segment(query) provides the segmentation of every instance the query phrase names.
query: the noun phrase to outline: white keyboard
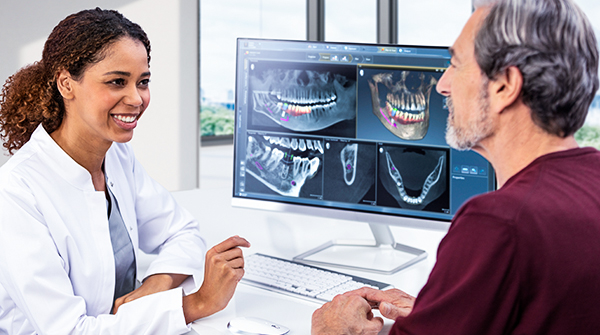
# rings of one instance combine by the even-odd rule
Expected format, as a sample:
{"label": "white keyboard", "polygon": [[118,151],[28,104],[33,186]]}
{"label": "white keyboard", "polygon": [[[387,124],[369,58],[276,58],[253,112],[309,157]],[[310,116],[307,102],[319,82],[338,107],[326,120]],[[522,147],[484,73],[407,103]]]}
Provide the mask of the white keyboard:
{"label": "white keyboard", "polygon": [[322,303],[332,300],[336,295],[366,286],[378,289],[393,288],[388,284],[359,277],[332,271],[317,267],[261,254],[253,254],[245,258],[245,274],[241,281],[247,284],[265,289]]}

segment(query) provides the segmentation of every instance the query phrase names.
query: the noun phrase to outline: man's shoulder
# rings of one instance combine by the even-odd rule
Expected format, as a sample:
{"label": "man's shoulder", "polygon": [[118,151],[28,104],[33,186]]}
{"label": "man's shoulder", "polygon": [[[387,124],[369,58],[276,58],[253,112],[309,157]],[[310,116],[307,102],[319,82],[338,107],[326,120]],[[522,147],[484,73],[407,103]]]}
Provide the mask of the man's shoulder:
{"label": "man's shoulder", "polygon": [[593,148],[579,148],[542,157],[537,160],[511,178],[501,189],[476,196],[468,200],[457,212],[455,218],[468,217],[486,218],[509,222],[519,221],[525,218],[545,217],[563,214],[566,208],[576,206],[582,202],[581,195],[595,193],[600,187],[600,151]]}
{"label": "man's shoulder", "polygon": [[502,221],[513,221],[515,216],[515,212],[525,205],[528,194],[532,190],[522,189],[519,191],[515,191],[499,190],[493,191],[470,198],[458,211],[455,216],[455,221],[460,218],[475,218],[488,220],[493,218]]}
{"label": "man's shoulder", "polygon": [[454,217],[456,222],[458,219],[472,221],[472,219],[488,222],[492,221],[503,222],[507,224],[514,222],[525,211],[535,210],[539,199],[541,189],[545,189],[545,185],[544,177],[537,173],[523,174],[519,180],[515,180],[512,184],[508,185],[498,190],[476,196],[468,200],[459,210]]}

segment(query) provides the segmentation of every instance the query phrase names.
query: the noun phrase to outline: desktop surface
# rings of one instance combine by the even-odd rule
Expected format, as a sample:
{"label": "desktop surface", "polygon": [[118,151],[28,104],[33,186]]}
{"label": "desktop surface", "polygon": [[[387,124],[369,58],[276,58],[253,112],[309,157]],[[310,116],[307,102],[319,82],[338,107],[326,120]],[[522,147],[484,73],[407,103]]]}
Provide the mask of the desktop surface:
{"label": "desktop surface", "polygon": [[[352,222],[292,214],[231,207],[231,188],[227,185],[210,185],[203,189],[175,192],[174,196],[180,205],[189,210],[200,223],[201,232],[210,247],[233,235],[239,235],[248,239],[253,246],[244,250],[244,254],[262,253],[291,260],[295,255],[334,238],[356,239],[370,234],[369,227],[360,222]],[[238,316],[262,318],[290,328],[290,334],[309,334],[312,313],[322,305],[250,286],[240,283],[229,305],[222,311],[193,323],[192,329],[199,334],[230,335],[227,324],[230,320]],[[430,254],[427,259],[393,275],[386,275],[347,270],[341,271],[354,275],[389,283],[415,297],[424,285],[435,263],[435,257],[438,245],[446,231],[417,229],[402,227],[390,227],[397,242],[418,245]],[[386,320],[381,334],[386,334],[394,321]]]}

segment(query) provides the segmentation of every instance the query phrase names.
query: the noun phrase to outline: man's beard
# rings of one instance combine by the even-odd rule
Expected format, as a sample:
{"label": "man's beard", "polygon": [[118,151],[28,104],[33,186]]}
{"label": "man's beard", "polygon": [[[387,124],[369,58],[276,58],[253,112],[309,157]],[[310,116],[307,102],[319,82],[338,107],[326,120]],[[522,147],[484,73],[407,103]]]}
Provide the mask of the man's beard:
{"label": "man's beard", "polygon": [[487,87],[489,82],[486,78],[478,98],[478,113],[474,119],[469,120],[464,127],[458,128],[454,125],[454,108],[451,96],[447,97],[447,103],[450,113],[447,124],[446,137],[447,142],[453,149],[464,151],[469,150],[478,145],[480,141],[492,135],[493,133],[493,126],[492,121],[489,117],[489,96],[487,91]]}

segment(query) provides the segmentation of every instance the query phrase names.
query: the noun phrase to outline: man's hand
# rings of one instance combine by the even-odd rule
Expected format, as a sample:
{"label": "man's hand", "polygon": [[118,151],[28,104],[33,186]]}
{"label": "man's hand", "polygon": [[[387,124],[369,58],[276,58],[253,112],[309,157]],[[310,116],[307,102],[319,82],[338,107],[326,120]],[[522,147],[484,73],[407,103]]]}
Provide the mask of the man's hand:
{"label": "man's hand", "polygon": [[394,320],[401,316],[404,317],[410,314],[414,305],[415,298],[408,294],[398,289],[392,289],[384,291],[364,287],[360,289],[344,293],[344,295],[357,295],[367,300],[371,306],[375,307],[377,306],[381,314],[385,317]]}
{"label": "man's hand", "polygon": [[189,277],[188,275],[178,274],[157,274],[147,277],[141,286],[128,294],[118,298],[115,301],[113,309],[113,314],[116,314],[118,309],[122,304],[127,303],[142,297],[174,288],[179,286],[185,279]]}
{"label": "man's hand", "polygon": [[372,335],[377,334],[383,328],[383,320],[378,317],[374,317],[369,304],[365,299],[356,294],[354,295],[338,295],[332,301],[325,304],[314,312],[312,316],[312,322],[311,335],[323,335],[327,334],[336,335],[342,334],[353,335]]}
{"label": "man's hand", "polygon": [[232,297],[238,283],[244,275],[244,263],[243,254],[240,247],[250,247],[250,243],[246,240],[238,236],[233,236],[210,249],[206,255],[205,271],[203,284],[197,292],[188,296],[184,297],[184,313],[188,323],[213,314],[225,308]]}

